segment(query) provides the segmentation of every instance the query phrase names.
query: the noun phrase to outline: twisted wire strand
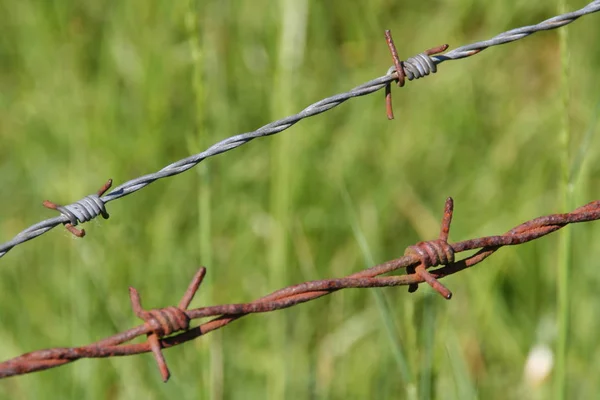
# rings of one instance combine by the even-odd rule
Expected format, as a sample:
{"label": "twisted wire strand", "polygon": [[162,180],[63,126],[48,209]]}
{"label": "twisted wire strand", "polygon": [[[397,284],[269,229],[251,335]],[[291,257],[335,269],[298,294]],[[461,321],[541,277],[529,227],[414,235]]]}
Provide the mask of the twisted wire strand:
{"label": "twisted wire strand", "polygon": [[[130,295],[133,311],[144,323],[88,345],[77,347],[63,347],[34,351],[0,362],[0,379],[57,367],[84,358],[97,358],[134,355],[149,352],[153,353],[164,381],[170,376],[162,350],[193,340],[250,314],[270,312],[287,308],[322,297],[343,289],[406,286],[421,284],[426,281],[423,275],[409,272],[408,268],[423,263],[445,266],[431,271],[433,279],[440,279],[467,269],[483,261],[501,247],[518,245],[538,239],[556,231],[569,224],[595,221],[600,220],[600,200],[591,202],[568,213],[547,215],[525,222],[502,235],[473,238],[450,244],[446,242],[448,230],[442,229],[441,239],[418,243],[408,247],[405,256],[368,268],[345,277],[310,281],[286,287],[248,303],[233,303],[188,309],[189,304],[201,284],[206,272],[204,266],[198,270],[178,306],[143,311],[137,290],[130,288]],[[453,212],[447,199],[446,206],[447,211],[442,221],[442,227],[448,228]],[[454,254],[478,249],[477,253],[461,260],[455,261]],[[214,318],[190,329],[190,320]],[[145,334],[149,337],[142,343],[126,343]],[[382,275],[398,271],[403,268],[407,268],[405,275]]]}
{"label": "twisted wire strand", "polygon": [[[204,151],[168,165],[157,172],[148,174],[128,181],[117,187],[99,199],[102,205],[131,194],[160,179],[176,175],[186,171],[192,168],[205,159],[234,149],[260,137],[276,134],[291,127],[299,121],[306,118],[320,114],[333,108],[352,98],[367,95],[383,89],[389,83],[397,79],[395,68],[391,67],[385,76],[374,79],[346,92],[329,97],[310,105],[303,110],[296,114],[270,123],[254,131],[236,135],[220,141]],[[600,11],[600,0],[595,0],[579,10],[550,18],[538,24],[514,29],[500,34],[488,40],[478,42],[457,48],[444,54],[431,56],[422,53],[410,58],[403,63],[404,73],[409,80],[417,79],[436,71],[436,66],[445,61],[462,59],[476,54],[489,47],[511,42],[521,39],[539,31],[554,29],[567,25],[582,16]],[[73,223],[72,219],[68,213],[61,213],[60,216],[44,220],[22,231],[11,240],[0,245],[0,257],[4,256],[9,250],[18,245],[41,235],[60,224]],[[86,222],[87,218],[81,219],[77,216],[78,222]],[[64,207],[68,210],[72,210],[69,205]]]}

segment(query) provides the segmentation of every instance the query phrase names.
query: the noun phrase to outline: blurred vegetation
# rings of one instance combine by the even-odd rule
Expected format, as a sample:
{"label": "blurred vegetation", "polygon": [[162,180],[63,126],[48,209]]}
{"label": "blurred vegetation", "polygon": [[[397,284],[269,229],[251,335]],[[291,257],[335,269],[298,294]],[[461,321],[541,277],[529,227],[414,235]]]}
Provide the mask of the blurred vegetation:
{"label": "blurred vegetation", "polygon": [[[137,287],[147,308],[176,304],[199,264],[208,266],[208,279],[192,306],[247,301],[299,281],[341,276],[401,255],[407,245],[436,237],[445,197],[454,196],[456,209],[451,241],[504,232],[526,219],[565,210],[565,169],[574,169],[570,198],[575,206],[600,198],[598,122],[600,95],[600,14],[570,24],[562,41],[556,31],[543,32],[464,60],[441,64],[439,74],[394,90],[395,121],[386,120],[382,93],[354,99],[325,114],[301,122],[289,130],[216,157],[179,176],[154,183],[142,191],[107,206],[112,218],[86,223],[87,237],[77,240],[61,228],[12,250],[0,262],[0,358],[6,359],[34,349],[87,344],[139,323],[130,310],[127,287]],[[555,2],[374,0],[350,5],[347,1],[264,0],[164,2],[158,1],[99,2],[90,0],[40,1],[1,1],[0,70],[0,240],[5,241],[35,222],[56,215],[40,206],[43,199],[67,204],[97,190],[108,177],[118,184],[203,150],[218,140],[253,129],[297,111],[311,103],[384,74],[392,62],[382,32],[391,28],[402,58],[446,42],[453,48],[520,26],[536,23],[559,13]],[[76,362],[68,367],[0,381],[0,398],[295,398],[417,398],[464,399],[547,398],[554,392],[553,375],[538,383],[525,378],[524,367],[531,348],[556,345],[558,249],[567,249],[571,256],[567,353],[564,366],[568,398],[593,398],[600,390],[600,349],[597,345],[600,276],[598,272],[600,224],[590,223],[570,228],[571,246],[558,246],[564,231],[527,245],[505,249],[481,265],[444,281],[456,296],[448,303],[426,286],[411,296],[402,288],[345,291],[283,312],[251,316],[196,341],[164,352],[174,377],[163,385],[151,355]],[[587,2],[566,1],[566,10],[576,10]]]}

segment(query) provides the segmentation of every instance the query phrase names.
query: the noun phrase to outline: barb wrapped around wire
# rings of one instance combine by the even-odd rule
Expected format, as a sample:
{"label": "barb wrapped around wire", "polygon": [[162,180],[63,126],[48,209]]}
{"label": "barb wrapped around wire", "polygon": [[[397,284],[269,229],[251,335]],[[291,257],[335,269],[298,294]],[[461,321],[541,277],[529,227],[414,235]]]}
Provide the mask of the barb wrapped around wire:
{"label": "barb wrapped around wire", "polygon": [[[142,309],[139,295],[135,289],[130,288],[131,303],[137,316],[144,320],[143,324],[86,346],[67,348],[56,348],[31,352],[0,363],[0,378],[4,378],[52,368],[84,358],[99,358],[132,355],[149,352],[153,353],[165,382],[170,375],[161,349],[179,345],[222,327],[248,314],[268,312],[286,308],[316,299],[342,289],[401,286],[408,285],[410,291],[414,291],[420,283],[426,282],[448,300],[452,293],[437,280],[456,273],[479,263],[503,246],[516,245],[537,239],[572,223],[600,220],[600,201],[594,201],[569,213],[543,216],[521,224],[502,235],[477,238],[449,244],[447,240],[453,212],[453,201],[449,197],[446,202],[441,231],[438,239],[409,246],[404,256],[369,268],[342,278],[311,281],[284,288],[249,303],[218,305],[187,310],[207,271],[203,266],[194,277],[178,306],[146,311]],[[456,253],[476,249],[481,249],[473,255],[458,261],[454,259]],[[196,327],[189,328],[189,321],[209,317],[217,317]],[[144,343],[127,344],[130,340],[144,335],[149,336]],[[406,267],[407,275],[381,276]],[[426,270],[437,265],[445,266],[431,271]]]}

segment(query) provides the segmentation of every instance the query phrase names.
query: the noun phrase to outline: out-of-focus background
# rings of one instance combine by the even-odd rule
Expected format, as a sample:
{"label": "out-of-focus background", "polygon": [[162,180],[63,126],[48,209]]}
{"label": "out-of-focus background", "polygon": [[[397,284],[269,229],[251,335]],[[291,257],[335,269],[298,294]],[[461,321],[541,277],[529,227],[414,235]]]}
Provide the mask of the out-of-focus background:
{"label": "out-of-focus background", "polygon": [[[451,241],[504,232],[530,218],[569,210],[600,197],[598,123],[600,96],[600,15],[594,14],[556,31],[542,32],[464,60],[442,63],[437,74],[394,90],[395,121],[386,120],[382,92],[352,100],[327,113],[302,121],[288,130],[207,160],[183,175],[160,181],[107,207],[112,217],[85,224],[88,235],[79,240],[60,228],[12,250],[0,260],[0,358],[4,360],[35,349],[86,344],[138,324],[129,306],[128,286],[137,287],[147,308],[176,304],[199,264],[208,266],[208,277],[192,306],[249,301],[284,286],[308,280],[343,276],[403,254],[405,246],[437,237],[445,197],[453,195],[456,205]],[[119,184],[205,149],[215,142],[297,112],[309,104],[385,74],[392,61],[382,33],[391,28],[402,59],[446,42],[453,48],[585,6],[586,0],[556,2],[500,1],[314,1],[216,0],[192,2],[63,0],[54,2],[6,1],[0,4],[0,241],[5,242],[29,225],[57,214],[40,206],[45,198],[65,205],[97,190],[109,177]],[[164,385],[151,355],[82,361],[53,370],[0,381],[0,398],[129,398],[282,399],[420,398],[463,399],[547,398],[554,393],[560,371],[565,371],[568,398],[593,398],[600,390],[599,293],[600,223],[579,224],[532,243],[503,250],[482,264],[443,281],[455,294],[448,302],[425,286],[412,295],[404,288],[344,291],[285,311],[248,317],[203,338],[165,352],[173,377]],[[567,337],[566,359],[555,352]],[[558,302],[560,292],[568,296],[569,304]]]}

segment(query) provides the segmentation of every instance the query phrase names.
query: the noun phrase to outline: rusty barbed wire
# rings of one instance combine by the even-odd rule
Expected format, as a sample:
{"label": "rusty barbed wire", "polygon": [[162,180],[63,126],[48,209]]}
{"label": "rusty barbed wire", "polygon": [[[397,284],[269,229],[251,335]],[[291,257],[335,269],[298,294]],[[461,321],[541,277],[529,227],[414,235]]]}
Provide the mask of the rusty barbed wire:
{"label": "rusty barbed wire", "polygon": [[[136,315],[143,320],[143,324],[86,346],[66,348],[55,348],[31,352],[0,363],[0,379],[56,367],[84,358],[101,358],[134,355],[149,352],[153,353],[164,381],[169,379],[170,373],[161,349],[173,347],[207,334],[249,314],[268,312],[287,308],[325,296],[341,289],[403,286],[408,284],[410,292],[414,292],[420,283],[426,282],[448,300],[453,294],[437,280],[478,264],[504,246],[518,245],[543,237],[569,224],[596,220],[600,219],[600,200],[594,201],[567,213],[549,215],[533,219],[517,226],[503,235],[482,237],[453,243],[447,242],[453,213],[453,198],[447,198],[439,238],[435,240],[422,242],[408,247],[404,256],[369,268],[342,278],[311,281],[283,288],[249,303],[229,304],[187,310],[207,271],[202,266],[194,276],[178,306],[151,310],[143,310],[138,292],[134,288],[129,288],[132,307]],[[453,260],[456,253],[478,249],[477,253],[458,261]],[[190,329],[190,320],[217,317]],[[407,268],[407,275],[379,276],[402,269]],[[146,334],[147,340],[142,343],[127,344],[132,340]],[[432,271],[426,270],[439,264],[444,266]]]}
{"label": "rusty barbed wire", "polygon": [[192,168],[205,159],[231,150],[247,143],[256,138],[276,134],[291,127],[302,119],[317,115],[333,108],[352,98],[367,95],[386,88],[386,110],[389,119],[393,118],[390,83],[396,81],[402,87],[407,80],[419,79],[437,71],[437,66],[443,62],[472,56],[490,47],[519,40],[541,30],[550,30],[569,24],[582,16],[600,11],[600,0],[595,0],[579,10],[550,18],[538,24],[514,29],[500,34],[490,39],[457,48],[444,54],[436,54],[447,49],[447,44],[426,51],[404,61],[400,61],[390,36],[386,34],[394,63],[388,70],[386,75],[367,82],[347,92],[332,96],[312,104],[297,114],[270,123],[254,131],[233,136],[215,144],[203,152],[173,163],[156,172],[126,182],[104,195],[100,192],[87,196],[81,200],[66,206],[58,206],[48,201],[44,202],[46,206],[60,212],[60,216],[44,220],[27,228],[8,241],[0,245],[0,258],[16,246],[41,235],[61,224],[65,225],[76,236],[81,237],[85,235],[85,231],[76,229],[77,224],[89,221],[100,215],[109,218],[104,204],[131,194],[160,179],[176,175]]}

